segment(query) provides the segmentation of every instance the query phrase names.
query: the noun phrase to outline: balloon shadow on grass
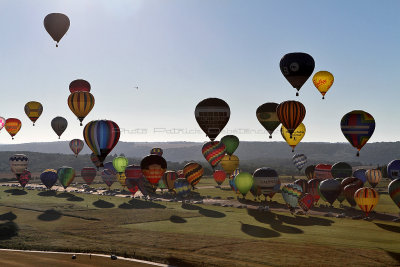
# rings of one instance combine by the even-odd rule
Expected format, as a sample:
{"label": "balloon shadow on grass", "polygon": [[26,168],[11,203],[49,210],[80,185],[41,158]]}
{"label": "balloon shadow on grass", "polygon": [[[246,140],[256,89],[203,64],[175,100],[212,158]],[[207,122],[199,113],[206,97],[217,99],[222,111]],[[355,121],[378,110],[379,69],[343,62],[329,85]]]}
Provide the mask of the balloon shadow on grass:
{"label": "balloon shadow on grass", "polygon": [[375,223],[375,225],[376,225],[382,229],[393,232],[398,233],[400,233],[400,226],[391,225],[378,223]]}
{"label": "balloon shadow on grass", "polygon": [[277,220],[277,215],[271,212],[263,212],[256,210],[252,209],[248,209],[248,214],[253,217],[259,222],[267,224],[271,224],[270,225],[272,229],[281,233],[294,234],[300,234],[304,233],[302,230],[291,226],[285,225],[283,225],[281,221]]}
{"label": "balloon shadow on grass", "polygon": [[56,196],[57,194],[57,192],[52,190],[47,190],[45,191],[40,192],[36,195],[41,196],[46,196],[44,197],[52,196]]}
{"label": "balloon shadow on grass", "polygon": [[128,203],[124,203],[120,205],[119,204],[119,208],[124,209],[149,209],[151,208],[164,209],[167,207],[161,204],[149,201],[144,201],[136,199],[131,199]]}
{"label": "balloon shadow on grass", "polygon": [[386,251],[385,249],[385,251],[388,255],[399,263],[400,263],[400,253],[396,252]]}
{"label": "balloon shadow on grass", "polygon": [[55,197],[60,198],[71,198],[75,196],[74,194],[67,192],[62,192],[62,193],[55,195]]}
{"label": "balloon shadow on grass", "polygon": [[67,199],[67,201],[79,202],[84,201],[84,199],[80,197],[74,195],[74,196]]}
{"label": "balloon shadow on grass", "polygon": [[95,207],[100,208],[112,208],[116,206],[112,203],[102,200],[101,201],[100,199],[92,203]]}
{"label": "balloon shadow on grass", "polygon": [[201,208],[200,210],[199,208],[199,213],[204,216],[214,218],[222,218],[226,216],[224,213],[218,211],[207,209]]}
{"label": "balloon shadow on grass", "polygon": [[174,223],[186,223],[187,221],[187,220],[179,216],[173,215],[170,217],[170,221]]}
{"label": "balloon shadow on grass", "polygon": [[334,221],[327,219],[317,217],[307,216],[309,217],[298,216],[294,216],[294,217],[277,214],[277,219],[282,222],[288,224],[292,225],[305,226],[311,226],[315,225],[326,226],[331,226],[331,224],[335,222]]}
{"label": "balloon shadow on grass", "polygon": [[248,235],[255,237],[262,238],[266,238],[279,237],[280,235],[281,234],[273,230],[258,226],[247,224],[240,222],[241,224],[241,231]]}
{"label": "balloon shadow on grass", "polygon": [[55,210],[52,209],[44,211],[42,214],[41,213],[38,217],[39,220],[46,221],[54,221],[60,219],[62,215],[61,213]]}
{"label": "balloon shadow on grass", "polygon": [[181,208],[188,210],[199,210],[203,208],[200,207],[192,204],[186,203],[182,203]]}
{"label": "balloon shadow on grass", "polygon": [[0,216],[0,220],[5,220],[12,221],[16,219],[18,217],[12,212],[7,212],[9,213],[5,213],[1,215]]}
{"label": "balloon shadow on grass", "polygon": [[6,193],[10,193],[12,195],[25,195],[28,193],[24,190],[16,189],[10,189],[3,191]]}
{"label": "balloon shadow on grass", "polygon": [[19,228],[17,224],[11,221],[10,221],[8,222],[7,222],[0,224],[0,240],[5,240],[10,239],[15,236],[18,235]]}

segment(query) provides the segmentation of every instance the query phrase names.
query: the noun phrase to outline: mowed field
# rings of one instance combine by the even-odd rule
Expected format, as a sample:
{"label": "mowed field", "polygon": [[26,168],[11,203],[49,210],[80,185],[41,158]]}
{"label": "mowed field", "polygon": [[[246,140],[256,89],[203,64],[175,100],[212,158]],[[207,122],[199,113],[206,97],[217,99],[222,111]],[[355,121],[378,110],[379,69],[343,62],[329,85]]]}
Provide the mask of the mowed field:
{"label": "mowed field", "polygon": [[[260,211],[251,209],[198,204],[183,204],[179,202],[147,201],[139,199],[103,196],[78,193],[50,192],[31,190],[24,190],[8,187],[0,187],[0,247],[5,248],[83,252],[113,254],[181,266],[280,266],[284,265],[309,266],[353,266],[357,265],[376,266],[392,266],[400,264],[400,223],[390,221],[399,214],[399,209],[385,192],[387,181],[380,185],[380,201],[371,221],[319,216],[315,215],[292,215],[285,208],[280,194],[275,195],[272,203],[266,203],[273,208],[271,212]],[[205,197],[236,198],[236,194],[228,188],[215,188],[213,179],[202,179],[195,193]],[[321,214],[330,211],[337,213],[350,211],[339,207],[339,203],[335,203],[335,208],[319,207],[313,209]],[[249,193],[246,199],[240,201],[248,205],[259,205]],[[351,214],[363,214],[356,208]]]}

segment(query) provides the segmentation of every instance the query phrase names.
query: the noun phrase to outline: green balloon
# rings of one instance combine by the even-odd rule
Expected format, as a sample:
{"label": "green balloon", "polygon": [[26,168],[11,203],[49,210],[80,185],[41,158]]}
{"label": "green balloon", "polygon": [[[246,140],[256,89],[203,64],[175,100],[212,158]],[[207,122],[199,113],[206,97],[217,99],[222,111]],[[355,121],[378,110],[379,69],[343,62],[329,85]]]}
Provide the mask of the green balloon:
{"label": "green balloon", "polygon": [[234,181],[235,184],[239,192],[244,196],[249,192],[253,185],[254,181],[253,182],[253,177],[250,173],[244,172],[240,172],[239,174],[235,176]]}
{"label": "green balloon", "polygon": [[57,172],[58,177],[59,181],[64,188],[65,189],[69,186],[74,179],[75,175],[75,171],[72,167],[68,167],[64,166],[60,168],[59,168]]}
{"label": "green balloon", "polygon": [[226,149],[226,153],[230,156],[235,152],[239,145],[239,138],[234,135],[225,135],[221,140],[221,142],[225,145]]}
{"label": "green balloon", "polygon": [[117,156],[119,157],[114,158],[112,163],[113,165],[113,166],[118,173],[123,173],[128,165],[128,160],[127,158],[122,156]]}

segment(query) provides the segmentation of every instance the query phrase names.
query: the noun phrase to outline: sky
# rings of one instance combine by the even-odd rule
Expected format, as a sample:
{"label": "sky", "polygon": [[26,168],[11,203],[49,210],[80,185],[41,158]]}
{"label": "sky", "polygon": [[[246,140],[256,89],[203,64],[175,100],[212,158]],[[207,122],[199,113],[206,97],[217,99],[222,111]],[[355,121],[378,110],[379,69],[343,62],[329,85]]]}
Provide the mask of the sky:
{"label": "sky", "polygon": [[[300,101],[305,105],[307,113],[303,122],[308,130],[302,142],[347,142],[340,129],[340,119],[348,112],[359,109],[369,112],[376,120],[376,129],[369,142],[399,141],[400,124],[398,120],[399,109],[400,45],[400,1],[319,1],[175,0],[43,0],[39,1],[21,0],[0,0],[0,88],[1,94],[0,115],[6,118],[15,117],[22,121],[22,128],[13,141],[4,128],[0,133],[0,144],[59,141],[50,125],[52,118],[63,115],[68,121],[68,127],[59,140],[83,139],[82,127],[68,106],[69,83],[76,79],[84,79],[90,82],[96,105],[84,121],[84,125],[92,120],[107,119],[115,121],[121,129],[121,141],[137,142],[168,141],[208,141],[194,118],[194,109],[201,100],[211,97],[223,98],[230,106],[231,116],[225,130],[217,139],[226,134],[235,134],[243,141],[283,141],[278,128],[271,139],[259,123],[255,113],[257,107],[266,102]],[[329,70],[336,78],[324,101],[309,78],[300,91],[300,96],[295,96],[296,91],[283,76],[279,67],[280,59],[289,52],[306,52],[315,59],[315,71]],[[57,48],[43,26],[43,18],[50,13],[64,13],[70,18],[71,26]],[[40,101],[45,109],[34,127],[24,112],[24,105],[29,101]]]}

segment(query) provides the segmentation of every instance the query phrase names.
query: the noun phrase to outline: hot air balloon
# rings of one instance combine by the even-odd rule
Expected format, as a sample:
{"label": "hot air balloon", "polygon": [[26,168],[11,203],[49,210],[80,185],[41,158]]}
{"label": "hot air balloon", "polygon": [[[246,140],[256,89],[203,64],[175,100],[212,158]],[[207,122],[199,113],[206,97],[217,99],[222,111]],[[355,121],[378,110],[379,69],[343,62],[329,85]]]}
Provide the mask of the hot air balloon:
{"label": "hot air balloon", "polygon": [[306,212],[314,206],[314,199],[312,195],[308,193],[303,193],[303,195],[299,198],[298,203],[301,208]]}
{"label": "hot air balloon", "polygon": [[202,147],[202,153],[205,158],[210,164],[213,169],[216,167],[225,155],[225,147],[224,143],[217,141],[213,141],[209,142],[206,142]]}
{"label": "hot air balloon", "polygon": [[315,178],[322,180],[328,179],[332,179],[333,177],[331,173],[332,165],[328,164],[317,164],[315,168]]}
{"label": "hot air balloon", "polygon": [[[303,104],[297,101],[285,101],[278,105],[277,110],[277,115],[279,119],[279,120],[289,133],[289,137],[292,138],[292,135],[302,122],[306,114],[306,110]],[[304,132],[305,134],[305,129]]]}
{"label": "hot air balloon", "polygon": [[63,132],[66,130],[68,123],[66,119],[62,117],[59,116],[52,119],[51,124],[52,128],[57,135],[58,135],[59,139]]}
{"label": "hot air balloon", "polygon": [[23,188],[25,188],[26,184],[28,183],[31,178],[31,173],[30,171],[25,169],[19,176],[18,179],[18,181]]}
{"label": "hot air balloon", "polygon": [[341,205],[344,200],[345,200],[344,189],[344,185],[343,187],[342,182],[345,179],[341,178],[335,178],[335,180],[337,180],[340,184],[341,182],[341,191],[338,197],[337,196],[337,200],[338,200]]}
{"label": "hot air balloon", "polygon": [[72,150],[75,155],[76,158],[77,156],[83,148],[84,146],[84,141],[79,139],[74,139],[70,141],[69,146],[71,150]]}
{"label": "hot air balloon", "polygon": [[115,157],[112,162],[114,169],[120,174],[125,172],[125,170],[129,163],[127,158],[123,156],[117,156],[119,157]]}
{"label": "hot air balloon", "polygon": [[177,178],[178,180],[178,175],[176,171],[173,171],[169,170],[171,171],[166,171],[163,176],[162,179],[167,189],[168,188],[171,192],[174,188],[174,184],[176,180]]}
{"label": "hot air balloon", "polygon": [[117,170],[115,169],[112,161],[107,161],[109,162],[105,162],[103,165],[104,169],[108,169],[116,175],[117,174]]}
{"label": "hot air balloon", "polygon": [[308,193],[308,181],[304,179],[298,179],[294,181],[294,185],[295,184],[299,185],[302,189],[302,192],[306,193],[307,191]]}
{"label": "hot air balloon", "polygon": [[226,177],[226,173],[222,170],[216,170],[213,172],[213,176],[215,181],[218,185],[219,186],[225,181]]}
{"label": "hot air balloon", "polygon": [[241,172],[234,178],[234,182],[239,192],[245,197],[245,196],[249,191],[252,187],[254,182],[253,177],[250,173],[245,172]]}
{"label": "hot air balloon", "polygon": [[315,67],[315,63],[313,57],[305,53],[297,52],[295,53],[289,53],[283,56],[280,62],[280,69],[282,73],[292,86],[297,89],[296,96],[300,95],[298,92],[313,72]]}
{"label": "hot air balloon", "polygon": [[363,187],[363,183],[360,179],[353,177],[348,177],[344,179],[343,179],[341,183],[343,187],[343,188],[348,185],[353,184],[355,184],[359,186],[359,187]]}
{"label": "hot air balloon", "polygon": [[77,79],[77,80],[72,81],[69,86],[69,89],[71,93],[80,92],[90,92],[91,88],[91,86],[89,82],[85,80],[81,79]]}
{"label": "hot air balloon", "polygon": [[163,154],[163,150],[160,148],[152,148],[150,152],[150,154],[154,154],[160,156],[164,155]]}
{"label": "hot air balloon", "polygon": [[23,154],[15,154],[9,158],[9,162],[10,166],[12,172],[16,175],[17,179],[19,179],[19,176],[27,169],[29,161],[27,156]]}
{"label": "hot air balloon", "polygon": [[389,185],[388,186],[388,192],[390,196],[397,206],[400,208],[400,179],[396,179],[392,181],[391,181]]}
{"label": "hot air balloon", "polygon": [[282,196],[287,205],[292,213],[296,207],[298,203],[298,201],[302,195],[302,189],[299,185],[293,184],[286,184],[288,185],[284,185],[281,190],[282,192]]}
{"label": "hot air balloon", "polygon": [[396,179],[400,178],[400,160],[396,159],[397,160],[392,160],[387,166],[387,173],[389,178],[393,180]]}
{"label": "hot air balloon", "polygon": [[271,192],[268,194],[264,194],[266,200],[267,200],[267,196],[270,197],[271,202],[273,197],[277,192],[279,192],[281,184],[281,182],[279,179],[278,182],[273,188],[273,192]]}
{"label": "hot air balloon", "polygon": [[256,201],[258,197],[262,195],[260,187],[256,185],[255,186],[254,182],[250,190],[250,193],[254,196],[255,200]]}
{"label": "hot air balloon", "polygon": [[118,181],[121,185],[124,189],[126,185],[126,177],[124,172],[118,172],[116,175],[116,177]]}
{"label": "hot air balloon", "polygon": [[186,164],[183,169],[183,173],[185,177],[193,188],[199,182],[203,175],[204,171],[203,167],[199,164],[195,162],[190,162]]}
{"label": "hot air balloon", "polygon": [[2,117],[0,117],[0,118],[0,130],[3,129],[4,125],[5,127],[6,119]]}
{"label": "hot air balloon", "polygon": [[328,180],[321,181],[319,188],[319,189],[321,193],[324,197],[331,205],[332,206],[334,201],[335,201],[340,194],[342,189],[341,184],[340,182],[334,179],[326,179]]}
{"label": "hot air balloon", "polygon": [[308,180],[310,180],[315,178],[315,165],[311,165],[307,166],[305,170],[305,174]]}
{"label": "hot air balloon", "polygon": [[331,166],[331,173],[332,177],[337,178],[344,178],[352,176],[353,173],[351,165],[345,162],[338,162]]}
{"label": "hot air balloon", "polygon": [[209,137],[212,142],[219,134],[221,132],[228,122],[230,117],[230,109],[228,104],[224,100],[216,98],[208,98],[203,100],[196,106],[195,111],[195,117],[198,124],[205,134]]}
{"label": "hot air balloon", "polygon": [[101,176],[104,183],[108,186],[109,190],[112,185],[116,180],[116,174],[110,170],[108,169],[103,169],[102,173],[101,171]]}
{"label": "hot air balloon", "polygon": [[60,168],[59,168],[57,172],[58,178],[60,183],[64,188],[65,189],[69,186],[74,179],[75,177],[75,170],[71,167],[64,166]]}
{"label": "hot air balloon", "polygon": [[191,187],[187,179],[183,178],[178,178],[177,180],[176,178],[174,185],[175,191],[178,197],[183,198],[184,198],[190,193],[191,189]]}
{"label": "hot air balloon", "polygon": [[353,184],[346,185],[344,188],[344,194],[346,198],[346,199],[351,206],[354,207],[356,206],[356,202],[354,198],[354,196],[357,190],[361,188],[361,186],[360,185],[356,183],[351,183]]}
{"label": "hot air balloon", "polygon": [[96,168],[92,167],[84,167],[81,171],[81,176],[83,180],[84,180],[87,185],[91,185],[91,184],[95,178],[97,174]]}
{"label": "hot air balloon", "polygon": [[49,13],[44,19],[44,26],[46,30],[56,43],[56,47],[58,47],[58,44],[61,39],[66,33],[68,30],[70,26],[70,22],[69,18],[65,15],[61,13]]}
{"label": "hot air balloon", "polygon": [[306,132],[306,129],[304,124],[302,122],[295,130],[293,133],[289,133],[289,132],[282,124],[281,129],[281,134],[283,138],[288,144],[291,148],[292,146],[292,152],[294,152],[294,150],[297,145],[303,138]]}
{"label": "hot air balloon", "polygon": [[56,183],[58,179],[58,175],[56,170],[52,169],[47,169],[41,173],[40,178],[43,184],[49,189]]}
{"label": "hot air balloon", "polygon": [[281,122],[278,118],[276,110],[277,110],[278,103],[268,102],[270,103],[265,103],[257,108],[256,113],[257,118],[261,125],[267,130],[270,135],[269,138],[272,138],[272,134],[275,129],[279,126]]}
{"label": "hot air balloon", "polygon": [[292,158],[293,163],[295,166],[299,171],[304,167],[307,162],[307,157],[303,154],[295,154]]}
{"label": "hot air balloon", "polygon": [[365,172],[367,171],[364,169],[358,169],[354,171],[352,176],[361,180],[363,184],[367,181],[367,178]]}
{"label": "hot air balloon", "polygon": [[27,103],[26,104],[24,108],[26,114],[33,123],[33,127],[34,126],[37,119],[39,118],[43,111],[43,107],[41,103],[35,101],[31,101]]}
{"label": "hot air balloon", "polygon": [[369,214],[373,209],[374,209],[377,204],[379,200],[379,195],[377,191],[375,189],[369,188],[364,187],[359,189],[355,192],[354,198],[360,209],[365,212],[366,216],[367,218]]}
{"label": "hot air balloon", "polygon": [[253,174],[253,177],[254,185],[260,188],[260,190],[261,194],[266,195],[270,194],[270,193],[274,192],[274,188],[279,182],[279,177],[278,173],[274,169],[267,167],[261,167],[263,168],[256,169]]}
{"label": "hot air balloon", "polygon": [[313,204],[316,204],[320,198],[319,191],[319,185],[321,181],[320,179],[314,178],[315,179],[311,179],[308,181],[308,185],[307,187],[308,193],[312,195],[314,199],[315,203]]}
{"label": "hot air balloon", "polygon": [[22,125],[21,121],[19,119],[15,118],[8,118],[5,123],[5,126],[4,126],[7,132],[11,135],[12,139],[14,139],[14,137],[19,131]]}
{"label": "hot air balloon", "polygon": [[102,163],[97,156],[98,155],[96,155],[93,153],[92,152],[90,158],[92,162],[96,167],[98,171],[99,167],[101,167]]}
{"label": "hot air balloon", "polygon": [[115,122],[108,120],[96,120],[88,123],[84,128],[83,133],[85,141],[88,146],[98,158],[101,163],[100,167],[103,167],[103,162],[108,154],[109,154],[119,141],[120,135],[120,130],[118,126]]}
{"label": "hot air balloon", "polygon": [[129,191],[133,194],[138,190],[134,188],[137,187],[143,194],[147,196],[148,194],[147,190],[145,188],[145,184],[144,186],[145,181],[147,181],[144,177],[140,166],[130,165],[126,167],[125,172],[126,179],[125,181]]}
{"label": "hot air balloon", "polygon": [[80,126],[82,126],[82,122],[83,120],[88,114],[92,109],[94,107],[95,101],[94,96],[89,92],[85,92],[79,91],[81,92],[75,92],[70,94],[68,98],[68,105],[71,111],[76,115],[80,122]]}
{"label": "hot air balloon", "polygon": [[225,155],[220,162],[220,165],[228,176],[230,176],[239,165],[239,159],[238,157],[234,155],[230,156],[229,155]]}
{"label": "hot air balloon", "polygon": [[343,134],[353,147],[357,148],[357,156],[359,156],[359,152],[361,149],[367,142],[372,135],[375,129],[375,121],[371,114],[361,110],[354,110],[344,115],[341,121],[341,129]]}
{"label": "hot air balloon", "polygon": [[135,179],[126,179],[126,186],[131,193],[133,197],[139,189],[139,188],[137,184],[137,180]]}
{"label": "hot air balloon", "polygon": [[167,164],[166,160],[162,157],[157,155],[149,155],[145,157],[144,157],[141,162],[141,169],[143,174],[152,186],[153,185],[157,185],[160,179],[161,179],[167,168]]}
{"label": "hot air balloon", "polygon": [[230,157],[235,152],[239,145],[239,138],[234,135],[227,135],[221,138],[221,144],[222,142],[225,146],[225,151]]}
{"label": "hot air balloon", "polygon": [[365,176],[367,177],[367,180],[372,187],[375,188],[378,183],[379,183],[382,178],[382,172],[378,169],[370,169],[365,172]]}
{"label": "hot air balloon", "polygon": [[235,183],[235,182],[234,178],[230,178],[232,179],[229,179],[229,184],[232,190],[237,194],[238,194],[240,193]]}
{"label": "hot air balloon", "polygon": [[334,77],[330,72],[326,71],[320,71],[313,75],[313,82],[315,86],[322,95],[322,99],[324,99],[324,97],[327,91],[329,90],[332,85],[334,81]]}
{"label": "hot air balloon", "polygon": [[167,187],[164,183],[163,179],[160,179],[158,183],[157,187],[161,189],[162,193],[164,189],[167,189]]}

